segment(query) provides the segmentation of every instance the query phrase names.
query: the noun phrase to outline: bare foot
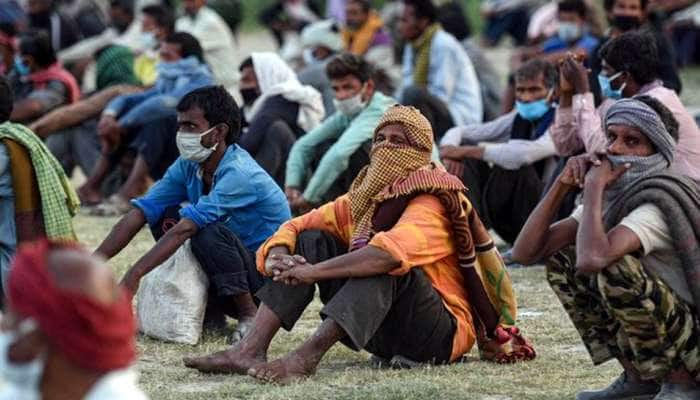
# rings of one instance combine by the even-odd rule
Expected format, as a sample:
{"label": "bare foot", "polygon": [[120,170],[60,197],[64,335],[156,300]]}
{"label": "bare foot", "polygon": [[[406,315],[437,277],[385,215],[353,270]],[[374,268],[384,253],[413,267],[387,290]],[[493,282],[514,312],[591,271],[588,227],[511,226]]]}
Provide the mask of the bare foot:
{"label": "bare foot", "polygon": [[228,350],[217,352],[207,356],[195,357],[184,357],[183,361],[186,367],[196,369],[202,372],[208,373],[229,374],[246,374],[248,370],[259,364],[265,363],[267,360],[265,354],[255,354],[245,351],[239,344]]}
{"label": "bare foot", "polygon": [[301,356],[297,352],[292,352],[280,359],[269,362],[259,364],[248,369],[248,375],[264,382],[286,385],[309,377],[315,374],[316,368],[318,361],[307,359]]}
{"label": "bare foot", "polygon": [[102,196],[100,192],[93,189],[85,185],[84,185],[77,189],[77,193],[81,202],[86,205],[92,205],[99,204],[102,200]]}

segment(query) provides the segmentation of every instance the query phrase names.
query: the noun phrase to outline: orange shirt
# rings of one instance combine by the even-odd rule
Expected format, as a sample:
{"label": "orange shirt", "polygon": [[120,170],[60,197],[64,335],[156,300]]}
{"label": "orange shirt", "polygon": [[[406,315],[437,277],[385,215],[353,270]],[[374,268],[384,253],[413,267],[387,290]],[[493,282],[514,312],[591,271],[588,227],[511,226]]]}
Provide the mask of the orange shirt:
{"label": "orange shirt", "polygon": [[[395,260],[400,260],[400,265],[389,273],[393,275],[407,274],[414,267],[422,268],[441,297],[447,309],[456,320],[457,326],[453,341],[451,360],[455,361],[472,348],[476,338],[475,330],[462,275],[458,267],[456,250],[452,239],[450,221],[440,201],[432,195],[422,194],[411,200],[398,221],[391,230],[377,233],[368,244],[388,252]],[[264,261],[269,250],[276,246],[286,246],[291,252],[295,251],[296,238],[302,231],[317,229],[331,233],[345,243],[349,243],[354,226],[351,216],[349,198],[345,195],[304,215],[291,220],[281,226],[277,232],[262,245],[257,254],[257,266],[259,271],[264,274]]]}

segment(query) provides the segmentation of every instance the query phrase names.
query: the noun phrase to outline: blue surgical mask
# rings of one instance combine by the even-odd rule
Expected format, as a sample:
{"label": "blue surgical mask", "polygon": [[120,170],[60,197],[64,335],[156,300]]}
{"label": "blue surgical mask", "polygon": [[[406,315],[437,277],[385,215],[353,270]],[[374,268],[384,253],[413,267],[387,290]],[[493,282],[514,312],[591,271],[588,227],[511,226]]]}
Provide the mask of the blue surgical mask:
{"label": "blue surgical mask", "polygon": [[574,42],[581,37],[581,26],[578,24],[570,22],[560,22],[558,28],[558,35],[560,39],[568,43]]}
{"label": "blue surgical mask", "polygon": [[30,68],[26,65],[20,56],[15,56],[14,61],[14,67],[21,76],[25,76],[30,74],[31,72]]}
{"label": "blue surgical mask", "polygon": [[527,102],[516,101],[516,109],[519,115],[523,118],[529,121],[535,121],[541,118],[550,110],[550,106],[546,99],[543,99]]}
{"label": "blue surgical mask", "polygon": [[622,71],[608,77],[600,73],[598,76],[598,80],[600,88],[602,93],[605,97],[613,100],[617,100],[622,98],[622,92],[626,86],[627,81],[621,85],[619,89],[613,89],[611,83],[614,80],[619,77],[622,73]]}

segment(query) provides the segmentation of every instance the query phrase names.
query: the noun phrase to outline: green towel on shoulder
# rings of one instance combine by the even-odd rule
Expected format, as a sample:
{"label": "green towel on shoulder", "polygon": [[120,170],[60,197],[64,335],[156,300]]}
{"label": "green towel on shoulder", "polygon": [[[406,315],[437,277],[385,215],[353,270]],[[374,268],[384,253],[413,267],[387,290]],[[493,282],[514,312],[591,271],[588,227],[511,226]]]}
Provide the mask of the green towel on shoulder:
{"label": "green towel on shoulder", "polygon": [[60,164],[43,143],[31,130],[22,125],[9,122],[0,124],[0,139],[9,139],[24,146],[29,153],[39,189],[42,213],[46,234],[49,239],[75,240],[76,236],[72,224],[72,218],[78,211],[80,203],[77,195]]}

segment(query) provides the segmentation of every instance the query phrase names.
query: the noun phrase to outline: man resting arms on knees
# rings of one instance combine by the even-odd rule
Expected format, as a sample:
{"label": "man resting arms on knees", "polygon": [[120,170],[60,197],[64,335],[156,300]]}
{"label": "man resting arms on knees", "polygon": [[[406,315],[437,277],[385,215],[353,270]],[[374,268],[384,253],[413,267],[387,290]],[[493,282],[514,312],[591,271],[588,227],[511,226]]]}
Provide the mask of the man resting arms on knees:
{"label": "man resting arms on knees", "polygon": [[[617,101],[607,112],[605,122],[608,140],[607,154],[601,158],[585,155],[571,159],[556,182],[529,218],[513,248],[513,259],[524,264],[547,260],[547,278],[579,332],[596,365],[616,357],[625,369],[622,375],[606,389],[578,393],[577,400],[625,399],[700,399],[700,359],[698,309],[700,305],[700,248],[700,192],[693,181],[670,172],[679,126],[668,109],[654,98],[642,97]],[[583,203],[569,218],[550,225],[565,195],[577,186],[583,187]]]}
{"label": "man resting arms on knees", "polygon": [[[256,294],[261,303],[250,333],[233,348],[207,357],[185,358],[186,366],[205,372],[249,374],[261,380],[285,383],[313,374],[323,355],[338,341],[356,350],[364,349],[383,359],[441,363],[456,361],[469,351],[479,336],[483,357],[498,361],[533,358],[535,353],[514,327],[502,326],[512,324],[516,307],[509,278],[489,236],[463,193],[464,187],[458,179],[430,162],[433,137],[429,122],[413,107],[392,106],[384,115],[376,127],[369,166],[362,170],[346,195],[283,225],[257,252],[257,269],[275,279]],[[267,362],[267,349],[280,327],[290,331],[314,297],[315,283],[319,286],[321,300],[325,305],[321,312],[323,322],[312,337],[291,353],[276,361]],[[500,291],[480,282],[477,268],[486,273],[505,274]],[[493,305],[488,298],[501,299]]]}

